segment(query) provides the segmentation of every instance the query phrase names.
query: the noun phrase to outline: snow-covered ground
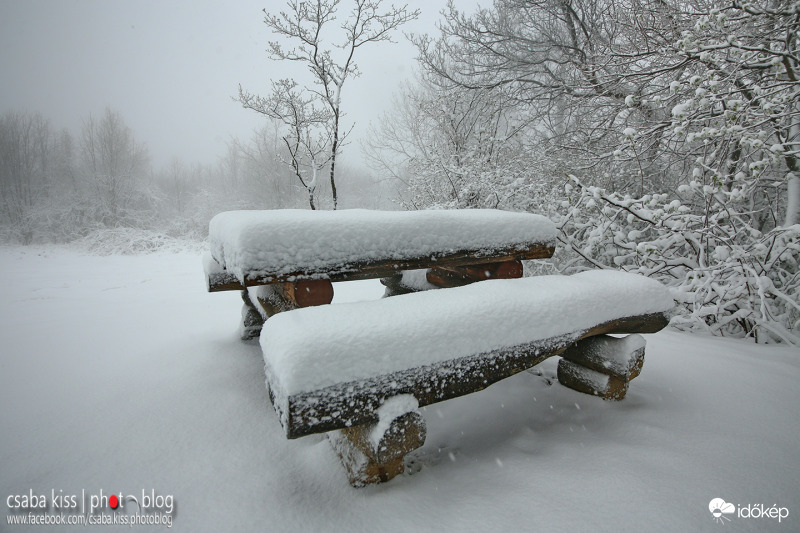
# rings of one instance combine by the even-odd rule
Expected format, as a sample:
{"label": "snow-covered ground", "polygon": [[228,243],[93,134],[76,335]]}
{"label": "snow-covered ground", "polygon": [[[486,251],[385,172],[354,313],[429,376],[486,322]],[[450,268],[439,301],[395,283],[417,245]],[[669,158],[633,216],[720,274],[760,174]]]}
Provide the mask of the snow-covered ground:
{"label": "snow-covered ground", "polygon": [[[526,371],[480,392],[423,409],[429,427],[426,445],[412,455],[406,474],[380,486],[352,489],[329,443],[321,435],[287,441],[268,399],[258,341],[241,342],[236,334],[241,303],[238,293],[205,293],[200,253],[94,257],[61,248],[5,248],[0,249],[0,492],[7,516],[23,514],[8,508],[24,495],[77,496],[78,506],[99,493],[172,496],[173,530],[195,531],[800,531],[800,417],[800,354],[796,349],[666,331],[649,336],[644,370],[621,403],[609,403],[553,384],[554,360],[542,365],[543,376]],[[377,281],[337,284],[335,302],[379,298],[383,289]],[[734,504],[734,512],[715,521],[708,504],[715,497]],[[787,518],[745,517],[775,508]],[[11,526],[3,516],[0,531],[29,531],[32,526]],[[127,501],[121,514],[132,515],[137,507]],[[51,506],[39,515],[60,512]]]}

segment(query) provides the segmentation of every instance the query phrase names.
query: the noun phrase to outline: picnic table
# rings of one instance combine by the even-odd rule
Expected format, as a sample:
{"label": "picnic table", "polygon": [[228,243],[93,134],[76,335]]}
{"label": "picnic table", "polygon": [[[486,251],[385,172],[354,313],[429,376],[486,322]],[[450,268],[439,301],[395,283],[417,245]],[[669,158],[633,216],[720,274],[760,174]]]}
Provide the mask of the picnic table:
{"label": "picnic table", "polygon": [[[557,230],[549,219],[533,214],[483,210],[388,212],[357,210],[325,211],[230,211],[216,216],[210,223],[211,250],[204,260],[208,291],[241,290],[243,298],[244,338],[259,335],[271,401],[288,439],[325,432],[343,462],[353,487],[389,480],[403,471],[404,457],[424,444],[426,430],[420,407],[479,391],[495,382],[532,367],[553,356],[559,356],[558,381],[575,390],[610,400],[621,400],[643,367],[645,340],[638,334],[656,332],[667,325],[673,301],[665,287],[645,277],[614,271],[591,271],[569,276],[522,277],[522,260],[552,257]],[[334,281],[382,278],[389,299],[330,306]],[[609,334],[630,334],[621,339]]]}

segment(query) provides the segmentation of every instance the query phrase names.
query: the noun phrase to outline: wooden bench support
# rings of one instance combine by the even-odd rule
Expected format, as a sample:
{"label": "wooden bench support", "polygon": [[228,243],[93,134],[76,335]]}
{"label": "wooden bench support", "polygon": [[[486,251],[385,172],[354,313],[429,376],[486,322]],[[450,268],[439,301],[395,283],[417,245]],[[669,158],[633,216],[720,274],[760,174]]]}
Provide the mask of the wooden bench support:
{"label": "wooden bench support", "polygon": [[641,335],[634,334],[623,337],[613,337],[609,335],[599,335],[584,339],[572,345],[562,354],[563,358],[601,373],[618,376],[629,381],[633,379],[639,375],[643,366],[646,341]]}
{"label": "wooden bench support", "polygon": [[[355,487],[388,481],[404,471],[404,456],[423,445],[426,437],[426,427],[423,417],[416,409],[387,420],[383,415],[377,423],[343,429],[327,433],[330,443],[338,455],[347,472],[350,484]],[[384,405],[392,403],[391,399]]]}
{"label": "wooden bench support", "polygon": [[270,285],[260,286],[251,292],[251,301],[254,297],[262,311],[265,320],[275,314],[299,308],[298,304],[287,297],[281,284],[272,284]]}
{"label": "wooden bench support", "polygon": [[331,281],[327,279],[320,279],[318,280],[303,280],[295,282],[285,282],[278,285],[278,289],[284,296],[298,307],[308,307],[321,305],[325,305],[331,303],[334,293]]}
{"label": "wooden bench support", "polygon": [[333,297],[333,287],[330,280],[304,280],[296,282],[276,283],[257,287],[251,294],[248,289],[242,290],[242,297],[244,304],[242,311],[242,318],[243,322],[241,339],[246,340],[258,337],[266,319],[278,313],[300,308],[330,304]]}
{"label": "wooden bench support", "polygon": [[247,340],[255,338],[259,336],[265,320],[251,299],[247,289],[243,289],[241,293],[243,304],[241,313],[242,317],[242,326],[240,331],[242,340]]}
{"label": "wooden bench support", "polygon": [[380,279],[381,283],[387,288],[384,295],[385,297],[438,288],[447,288],[463,286],[476,282],[491,279],[510,279],[521,278],[523,274],[523,266],[521,260],[507,260],[503,261],[481,264],[457,266],[441,266],[413,272],[405,271]]}
{"label": "wooden bench support", "polygon": [[290,280],[316,280],[322,275],[334,282],[381,278],[392,276],[403,270],[414,270],[428,268],[433,264],[451,267],[460,265],[485,267],[489,265],[517,260],[551,258],[554,252],[554,245],[534,243],[521,249],[513,248],[499,248],[491,250],[450,252],[406,259],[390,259],[349,264],[342,266],[332,266],[321,272],[310,267],[307,271],[296,271],[283,274],[265,274],[260,272],[252,272],[245,274],[243,282],[211,258],[206,259],[206,273],[207,291],[212,292],[231,290],[239,290],[245,287],[263,285]]}
{"label": "wooden bench support", "polygon": [[504,261],[477,265],[457,266],[447,266],[431,268],[427,273],[428,282],[441,288],[450,288],[490,279],[510,279],[521,278],[523,274],[523,266],[521,261],[517,260]]}
{"label": "wooden bench support", "polygon": [[561,384],[576,391],[601,397],[606,400],[620,400],[624,398],[627,392],[629,382],[616,376],[603,374],[561,358],[558,365],[557,377]]}
{"label": "wooden bench support", "polygon": [[617,338],[606,335],[599,335],[583,339],[571,345],[564,352],[558,366],[558,379],[561,384],[580,392],[595,395],[608,400],[622,400],[627,392],[629,382],[640,374],[644,362],[645,342],[641,336],[635,334],[622,338]]}

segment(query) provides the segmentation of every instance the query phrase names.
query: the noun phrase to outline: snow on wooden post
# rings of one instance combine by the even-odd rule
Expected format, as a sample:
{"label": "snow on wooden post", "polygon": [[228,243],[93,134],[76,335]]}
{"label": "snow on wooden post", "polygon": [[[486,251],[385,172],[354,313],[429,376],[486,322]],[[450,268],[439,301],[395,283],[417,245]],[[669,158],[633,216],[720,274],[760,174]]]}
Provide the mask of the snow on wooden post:
{"label": "snow on wooden post", "polygon": [[401,272],[391,276],[380,278],[380,282],[386,287],[384,297],[387,297],[416,292],[414,288],[408,286],[403,283],[403,273]]}
{"label": "snow on wooden post", "polygon": [[284,293],[280,284],[271,284],[257,287],[252,289],[251,298],[255,298],[263,312],[262,313],[265,320],[279,313],[299,308],[297,303],[287,298]]}
{"label": "snow on wooden post", "polygon": [[404,458],[406,454],[421,447],[425,443],[426,431],[425,421],[417,409],[417,402],[412,395],[399,395],[384,402],[378,410],[379,419],[377,423],[347,428],[327,434],[332,446],[339,456],[348,474],[350,484],[355,487],[360,487],[370,484],[385,482],[404,472]]}

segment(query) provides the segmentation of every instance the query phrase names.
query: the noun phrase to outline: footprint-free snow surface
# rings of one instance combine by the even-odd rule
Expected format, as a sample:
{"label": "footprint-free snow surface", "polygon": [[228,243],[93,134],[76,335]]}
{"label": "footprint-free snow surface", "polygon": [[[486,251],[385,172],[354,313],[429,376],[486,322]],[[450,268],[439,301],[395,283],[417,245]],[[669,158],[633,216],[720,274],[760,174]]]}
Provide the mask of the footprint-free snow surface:
{"label": "footprint-free snow surface", "polygon": [[[320,434],[288,441],[267,396],[260,345],[236,337],[241,303],[238,292],[207,294],[198,253],[92,257],[64,249],[0,248],[0,446],[0,495],[6,507],[0,531],[54,530],[52,526],[9,526],[13,497],[22,495],[141,494],[171,495],[174,499],[174,531],[737,531],[800,531],[800,462],[796,459],[800,434],[800,355],[796,348],[756,345],[751,342],[666,331],[648,336],[644,369],[621,403],[607,402],[566,389],[554,381],[554,359],[537,373],[524,371],[481,392],[422,408],[429,429],[425,446],[410,455],[405,474],[384,485],[353,489],[327,440]],[[384,288],[375,280],[337,284],[335,302],[380,298]],[[715,519],[708,504],[717,497],[734,506],[723,527]],[[788,509],[788,518],[746,518],[758,508]],[[165,526],[101,526],[97,530],[166,530]],[[129,502],[124,510],[101,509],[98,514],[132,513]],[[58,531],[87,531],[85,526],[67,526]]]}

